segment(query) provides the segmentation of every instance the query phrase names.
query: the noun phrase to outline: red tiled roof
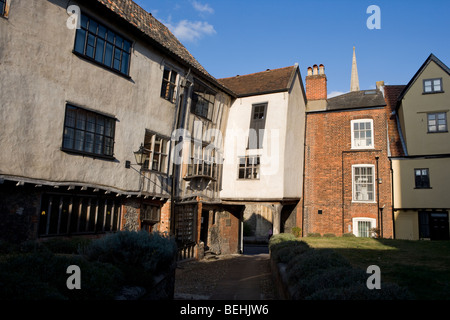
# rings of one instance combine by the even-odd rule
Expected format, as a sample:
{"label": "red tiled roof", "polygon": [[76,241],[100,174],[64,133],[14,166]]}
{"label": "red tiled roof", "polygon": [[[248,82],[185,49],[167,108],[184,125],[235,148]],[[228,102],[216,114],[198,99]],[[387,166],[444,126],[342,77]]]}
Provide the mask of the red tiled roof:
{"label": "red tiled roof", "polygon": [[[180,60],[196,70],[202,75],[215,84],[221,86],[214,77],[209,74],[204,68],[190,53],[184,46],[172,33],[167,27],[155,18],[148,12],[142,8],[132,0],[94,0],[99,4],[105,7],[113,12],[140,31],[159,45]],[[223,88],[229,93],[234,95],[229,89]]]}
{"label": "red tiled roof", "polygon": [[292,78],[297,66],[291,66],[287,67],[259,72],[245,75],[240,75],[233,77],[218,79],[218,81],[236,93],[238,97],[249,96],[253,95],[278,92],[287,91],[290,87]]}
{"label": "red tiled roof", "polygon": [[384,93],[386,104],[386,108],[388,123],[389,130],[388,131],[391,156],[401,156],[405,155],[401,138],[401,134],[395,113],[398,98],[403,91],[406,85],[385,85],[384,88]]}

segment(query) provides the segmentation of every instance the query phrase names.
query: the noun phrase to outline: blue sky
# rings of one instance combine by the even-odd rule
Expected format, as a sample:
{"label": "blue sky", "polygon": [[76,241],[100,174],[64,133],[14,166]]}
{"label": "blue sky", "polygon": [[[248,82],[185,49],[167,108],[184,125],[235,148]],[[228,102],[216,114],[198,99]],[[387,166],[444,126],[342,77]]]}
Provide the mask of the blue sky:
{"label": "blue sky", "polygon": [[[309,66],[324,64],[328,82],[328,94],[349,92],[353,45],[356,49],[360,89],[373,89],[377,80],[391,85],[406,84],[431,53],[450,67],[450,18],[450,1],[444,0],[411,1],[401,0],[350,0],[332,1],[270,0],[134,0],[168,27],[203,66],[216,78],[228,77],[299,64],[303,80]],[[366,10],[371,4],[380,8],[380,29],[368,29],[367,22],[374,13]]]}

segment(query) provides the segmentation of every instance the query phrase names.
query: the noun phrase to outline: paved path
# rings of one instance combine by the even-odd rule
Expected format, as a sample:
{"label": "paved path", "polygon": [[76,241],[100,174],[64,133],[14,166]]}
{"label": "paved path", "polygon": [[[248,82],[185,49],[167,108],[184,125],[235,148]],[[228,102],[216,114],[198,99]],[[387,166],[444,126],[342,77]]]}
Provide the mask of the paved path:
{"label": "paved path", "polygon": [[177,271],[176,290],[176,299],[211,300],[270,300],[275,299],[274,293],[267,246],[250,246],[248,245],[244,247],[244,254],[237,254],[219,258],[218,260],[202,261],[193,262],[183,266]]}
{"label": "paved path", "polygon": [[273,297],[267,297],[267,289],[271,287],[270,282],[269,255],[265,253],[260,254],[243,255],[233,258],[233,263],[231,264],[226,276],[220,280],[217,284],[215,292],[210,298],[210,300],[264,300]]}

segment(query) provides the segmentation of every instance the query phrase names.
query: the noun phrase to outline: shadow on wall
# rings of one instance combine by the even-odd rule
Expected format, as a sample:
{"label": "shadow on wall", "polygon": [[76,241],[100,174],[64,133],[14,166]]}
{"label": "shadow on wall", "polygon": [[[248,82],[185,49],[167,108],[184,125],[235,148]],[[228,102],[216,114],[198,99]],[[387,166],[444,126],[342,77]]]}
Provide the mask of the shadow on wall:
{"label": "shadow on wall", "polygon": [[[271,206],[261,205],[247,205],[244,215],[243,235],[245,243],[268,243],[269,237],[273,232],[273,212]],[[280,232],[291,232],[291,229],[296,226],[296,205],[284,205],[281,211],[280,222]]]}

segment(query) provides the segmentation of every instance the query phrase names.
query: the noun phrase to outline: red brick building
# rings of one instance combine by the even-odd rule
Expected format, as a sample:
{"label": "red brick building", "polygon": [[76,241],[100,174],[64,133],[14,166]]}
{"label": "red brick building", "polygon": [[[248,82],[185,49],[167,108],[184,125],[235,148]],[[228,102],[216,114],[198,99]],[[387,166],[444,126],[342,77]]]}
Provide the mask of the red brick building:
{"label": "red brick building", "polygon": [[393,236],[391,185],[388,138],[388,112],[383,92],[382,83],[377,83],[377,89],[354,91],[326,100],[326,78],[322,64],[319,73],[309,68],[305,83],[308,100],[306,123],[304,195],[304,202],[302,222],[303,236],[315,233],[325,234],[330,233],[338,236],[349,233],[364,237],[373,236],[375,232],[386,239]]}

